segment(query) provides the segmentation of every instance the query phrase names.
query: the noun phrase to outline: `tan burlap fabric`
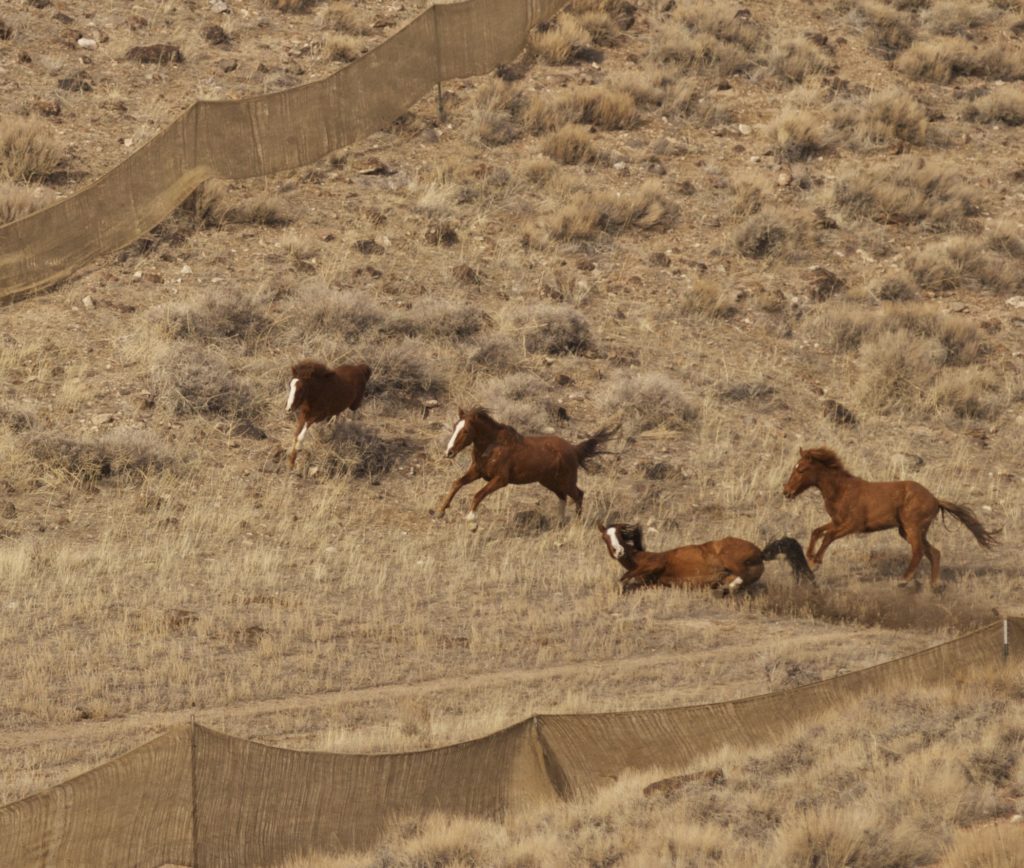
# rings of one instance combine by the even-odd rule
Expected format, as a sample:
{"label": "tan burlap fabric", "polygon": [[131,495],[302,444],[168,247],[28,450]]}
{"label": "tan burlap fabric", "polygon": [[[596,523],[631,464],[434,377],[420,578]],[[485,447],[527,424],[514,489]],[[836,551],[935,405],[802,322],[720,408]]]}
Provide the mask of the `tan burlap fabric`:
{"label": "tan burlap fabric", "polygon": [[0,300],[12,300],[64,278],[94,258],[128,244],[161,222],[205,179],[258,177],[310,164],[372,132],[385,128],[441,80],[483,74],[514,59],[525,46],[530,28],[554,14],[567,0],[468,0],[462,3],[430,7],[389,39],[328,78],[272,94],[234,101],[195,103],[172,124],[104,176],[67,199],[0,228]]}
{"label": "tan burlap fabric", "polygon": [[[156,866],[166,862],[204,867],[272,865],[304,853],[330,854],[371,847],[396,819],[433,812],[496,817],[552,799],[590,793],[629,770],[682,768],[719,747],[768,744],[798,723],[809,721],[858,696],[966,679],[977,667],[999,665],[1003,655],[1004,621],[920,653],[796,689],[713,705],[616,713],[537,716],[481,739],[434,750],[386,755],[343,755],[285,750],[234,738],[197,726],[184,726],[63,785],[0,809],[0,863],[18,866]],[[1024,618],[1005,621],[1013,666],[1024,660]]]}

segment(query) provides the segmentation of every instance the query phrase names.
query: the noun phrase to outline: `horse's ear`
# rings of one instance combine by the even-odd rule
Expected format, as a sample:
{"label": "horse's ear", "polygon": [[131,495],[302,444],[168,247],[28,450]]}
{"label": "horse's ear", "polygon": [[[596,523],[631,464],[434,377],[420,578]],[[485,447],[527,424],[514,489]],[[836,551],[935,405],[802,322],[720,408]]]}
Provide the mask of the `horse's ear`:
{"label": "horse's ear", "polygon": [[800,447],[799,451],[801,458],[805,457],[806,455],[806,450]]}
{"label": "horse's ear", "polygon": [[599,529],[602,534],[607,530],[607,528],[603,523],[599,522],[598,521],[597,525]]}
{"label": "horse's ear", "polygon": [[458,414],[460,419],[464,419],[465,417],[465,412],[460,406],[458,409]]}

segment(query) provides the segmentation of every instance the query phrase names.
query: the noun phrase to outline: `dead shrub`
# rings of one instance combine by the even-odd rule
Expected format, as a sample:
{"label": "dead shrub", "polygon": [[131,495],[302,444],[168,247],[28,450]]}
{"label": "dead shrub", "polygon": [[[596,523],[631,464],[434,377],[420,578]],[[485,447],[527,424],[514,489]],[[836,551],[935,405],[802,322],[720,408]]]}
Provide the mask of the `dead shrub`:
{"label": "dead shrub", "polygon": [[971,2],[971,0],[937,0],[921,12],[921,21],[925,28],[933,33],[945,36],[972,36],[972,31],[990,22],[998,13],[986,2]]}
{"label": "dead shrub", "polygon": [[619,194],[607,192],[588,192],[575,194],[568,203],[547,219],[553,237],[564,240],[592,238],[599,232],[617,232],[632,228],[647,230],[670,225],[677,212],[676,206],[671,202],[660,185],[655,182],[649,182],[636,191]]}
{"label": "dead shrub", "polygon": [[997,418],[1007,403],[1001,392],[1001,380],[994,372],[975,366],[942,371],[936,379],[930,391],[931,400],[941,409],[951,412],[957,419],[980,420],[990,421]]}
{"label": "dead shrub", "polygon": [[270,8],[285,13],[306,13],[314,6],[317,0],[264,0]]}
{"label": "dead shrub", "polygon": [[13,184],[0,182],[0,225],[20,219],[49,204],[49,196],[43,194],[43,190],[37,190]]}
{"label": "dead shrub", "polygon": [[768,206],[754,214],[737,227],[733,234],[733,240],[742,255],[755,260],[776,255],[791,246],[802,234],[799,219],[792,213]]}
{"label": "dead shrub", "polygon": [[404,437],[390,438],[384,436],[358,421],[350,418],[339,419],[331,430],[326,450],[317,452],[314,460],[321,474],[328,478],[347,477],[361,479],[377,479],[401,468],[422,450],[422,445]]}
{"label": "dead shrub", "polygon": [[620,371],[613,373],[600,399],[605,413],[611,418],[624,420],[635,434],[660,427],[676,430],[689,430],[699,418],[698,408],[691,400],[686,381],[676,375],[659,371]]}
{"label": "dead shrub", "polygon": [[936,378],[946,358],[946,351],[936,339],[914,335],[903,329],[894,329],[881,336],[865,341],[858,356],[858,373],[853,386],[853,394],[859,405],[885,415],[917,412],[925,403],[929,386]]}
{"label": "dead shrub", "polygon": [[331,33],[324,38],[323,47],[324,54],[329,60],[339,62],[350,62],[356,59],[363,53],[365,44],[364,40],[348,33]]}
{"label": "dead shrub", "polygon": [[567,124],[556,131],[547,135],[542,143],[541,148],[542,153],[563,164],[574,164],[592,162],[596,159],[597,153],[589,127],[579,124]]}
{"label": "dead shrub", "polygon": [[371,341],[363,346],[360,358],[373,369],[373,374],[368,385],[367,395],[379,397],[386,402],[400,401],[417,402],[426,397],[434,397],[444,389],[446,383],[440,372],[434,353],[419,340],[407,337],[399,341]]}
{"label": "dead shrub", "polygon": [[940,37],[926,42],[916,42],[897,59],[896,63],[899,70],[910,77],[942,84],[947,84],[959,76],[974,76],[993,79],[1016,80],[1024,77],[1024,51],[1018,48],[999,44],[987,44],[981,46],[959,37]]}
{"label": "dead shrub", "polygon": [[783,110],[769,127],[768,133],[777,157],[787,161],[798,161],[808,159],[821,153],[831,147],[830,137],[819,116],[807,110],[790,108]]}
{"label": "dead shrub", "polygon": [[48,180],[61,169],[65,161],[64,149],[54,137],[51,127],[44,121],[33,118],[22,118],[9,115],[0,120],[0,179],[30,182]]}
{"label": "dead shrub", "polygon": [[224,216],[225,222],[240,224],[251,224],[271,226],[285,226],[293,221],[292,211],[286,200],[279,196],[267,193],[250,198],[227,209]]}
{"label": "dead shrub", "polygon": [[388,313],[372,295],[356,290],[334,290],[320,280],[308,280],[299,286],[293,294],[282,318],[282,324],[296,329],[304,334],[327,334],[350,341],[356,340],[365,333],[382,327],[388,320]]}
{"label": "dead shrub", "polygon": [[784,81],[794,83],[802,82],[810,76],[819,75],[830,71],[832,64],[830,58],[814,43],[804,37],[797,37],[792,39],[784,40],[773,49],[769,57],[769,67],[773,74]]}
{"label": "dead shrub", "polygon": [[879,165],[850,171],[837,180],[834,195],[835,204],[851,215],[866,217],[881,223],[907,224],[916,223],[933,230],[948,229],[961,225],[978,211],[978,196],[975,188],[964,182],[962,173],[915,157],[902,157],[894,164]]}
{"label": "dead shrub", "polygon": [[740,46],[748,52],[755,52],[764,42],[764,34],[762,28],[752,16],[738,14],[734,6],[724,3],[681,4],[675,8],[675,17],[692,33],[710,34],[720,41]]}
{"label": "dead shrub", "polygon": [[837,110],[833,122],[836,129],[842,132],[842,142],[858,147],[887,146],[897,142],[906,142],[912,144],[923,144],[928,130],[927,114],[923,106],[909,94],[902,90],[893,89],[871,94],[866,100],[849,103]]}
{"label": "dead shrub", "polygon": [[878,50],[885,56],[890,58],[910,45],[914,36],[913,20],[911,16],[885,3],[874,0],[862,0],[855,7],[851,14],[855,22],[868,31],[868,41],[870,46]]}
{"label": "dead shrub", "polygon": [[506,335],[494,335],[481,340],[477,347],[473,350],[468,359],[471,366],[475,369],[480,369],[492,371],[502,371],[516,366],[522,360],[522,351]]}
{"label": "dead shrub", "polygon": [[1018,126],[1024,124],[1024,94],[1020,90],[1007,87],[1002,87],[995,91],[982,96],[970,103],[962,115],[967,120],[982,123],[1000,123],[1010,126]]}
{"label": "dead shrub", "polygon": [[581,57],[591,45],[591,35],[576,17],[570,14],[561,14],[554,26],[536,30],[530,35],[530,45],[535,54],[545,62],[556,65],[563,65],[571,63]]}
{"label": "dead shrub", "polygon": [[356,35],[365,35],[369,29],[366,25],[363,12],[347,0],[334,0],[327,7],[323,15],[323,22],[326,29]]}
{"label": "dead shrub", "polygon": [[534,184],[543,184],[549,181],[556,172],[558,168],[557,164],[547,156],[539,156],[524,160],[520,165],[520,169],[524,177],[530,182]]}
{"label": "dead shrub", "polygon": [[905,270],[901,269],[896,272],[884,275],[873,280],[868,286],[868,292],[877,299],[884,301],[909,301],[918,297],[918,291],[916,283],[910,274]]}
{"label": "dead shrub", "polygon": [[95,483],[103,479],[119,478],[128,481],[140,481],[149,474],[167,468],[174,463],[173,455],[154,433],[149,431],[129,430],[115,430],[90,438],[77,438],[45,433],[36,434],[29,441],[29,448],[34,458],[48,470],[81,482]]}
{"label": "dead shrub", "polygon": [[708,75],[723,77],[738,74],[751,68],[756,61],[757,57],[745,48],[721,40],[710,34],[702,33],[695,34],[666,28],[656,34],[652,54],[653,58],[661,64],[675,67],[682,71],[704,73]]}
{"label": "dead shrub", "polygon": [[270,323],[255,299],[238,291],[215,290],[190,303],[170,303],[153,308],[149,315],[151,319],[160,323],[169,336],[177,339],[188,338],[203,341],[230,338],[248,341],[264,331]]}
{"label": "dead shrub", "polygon": [[521,127],[519,119],[523,109],[524,100],[522,87],[516,83],[507,83],[498,79],[488,79],[478,90],[474,97],[469,118],[468,131],[471,137],[487,145],[502,145],[513,141],[521,135]]}
{"label": "dead shrub", "polygon": [[637,122],[638,116],[635,101],[629,93],[603,86],[580,86],[554,97],[541,94],[534,96],[526,109],[524,120],[528,128],[535,133],[555,130],[572,123],[584,124],[610,130],[629,128]]}
{"label": "dead shrub", "polygon": [[593,341],[589,325],[586,319],[570,305],[550,304],[540,304],[518,316],[516,322],[524,336],[524,348],[531,354],[561,355],[582,353],[593,348]]}
{"label": "dead shrub", "polygon": [[237,376],[223,356],[207,347],[194,347],[185,352],[178,346],[172,346],[154,357],[149,374],[152,390],[160,404],[178,416],[197,414],[251,422],[258,418],[259,409],[256,397],[247,383]]}
{"label": "dead shrub", "polygon": [[617,41],[621,31],[616,19],[606,11],[596,9],[589,11],[577,13],[577,19],[579,23],[588,34],[593,45],[605,47],[613,46]]}
{"label": "dead shrub", "polygon": [[482,404],[490,409],[496,419],[525,433],[538,433],[551,426],[555,421],[558,405],[551,395],[551,386],[537,375],[529,372],[521,371],[489,379],[483,383],[480,389]]}
{"label": "dead shrub", "polygon": [[460,341],[467,339],[478,333],[486,322],[485,315],[471,305],[435,298],[418,301],[410,310],[394,314],[381,328],[385,333]]}
{"label": "dead shrub", "polygon": [[723,287],[719,284],[706,281],[698,281],[678,295],[679,309],[682,313],[716,319],[727,319],[736,315],[739,309],[736,303],[736,294],[734,290]]}
{"label": "dead shrub", "polygon": [[994,866],[1013,865],[1015,858],[1012,854],[1024,852],[1024,824],[996,823],[978,827],[955,829],[951,843],[944,853],[943,858],[939,864],[943,868],[990,868]]}
{"label": "dead shrub", "polygon": [[1008,294],[1019,291],[1024,285],[1024,276],[1021,272],[1020,263],[1010,260],[991,248],[984,238],[973,237],[955,237],[931,244],[913,255],[910,259],[908,269],[920,288],[932,292],[949,292],[966,291]]}

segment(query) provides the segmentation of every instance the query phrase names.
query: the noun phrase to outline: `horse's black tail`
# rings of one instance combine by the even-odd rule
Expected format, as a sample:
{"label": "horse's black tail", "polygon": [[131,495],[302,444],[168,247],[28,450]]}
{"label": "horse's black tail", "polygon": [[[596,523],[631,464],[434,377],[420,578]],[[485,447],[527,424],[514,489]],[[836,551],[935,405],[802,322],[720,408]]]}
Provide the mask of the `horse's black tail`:
{"label": "horse's black tail", "polygon": [[615,436],[616,436],[619,430],[619,426],[605,427],[589,438],[575,445],[574,447],[580,466],[585,466],[586,461],[594,456],[607,453],[599,451],[600,447]]}
{"label": "horse's black tail", "polygon": [[939,500],[939,509],[944,513],[948,512],[966,526],[972,533],[980,545],[989,548],[998,543],[996,536],[1000,531],[989,531],[985,529],[976,515],[971,509],[963,505]]}
{"label": "horse's black tail", "polygon": [[784,555],[789,564],[798,583],[802,581],[807,581],[814,585],[816,579],[805,557],[802,547],[795,539],[788,537],[782,537],[767,544],[763,549],[763,556],[765,560],[773,560],[780,555]]}

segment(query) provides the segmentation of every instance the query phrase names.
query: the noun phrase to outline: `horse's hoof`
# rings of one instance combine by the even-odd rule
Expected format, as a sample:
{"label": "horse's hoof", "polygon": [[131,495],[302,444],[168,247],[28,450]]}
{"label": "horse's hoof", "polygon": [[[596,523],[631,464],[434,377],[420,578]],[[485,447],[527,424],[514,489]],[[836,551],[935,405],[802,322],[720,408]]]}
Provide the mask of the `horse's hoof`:
{"label": "horse's hoof", "polygon": [[931,586],[931,592],[936,595],[941,595],[946,591],[947,587],[945,584],[939,584]]}
{"label": "horse's hoof", "polygon": [[909,593],[919,593],[921,589],[920,583],[915,580],[913,581],[901,581],[897,583],[897,588],[907,591]]}

